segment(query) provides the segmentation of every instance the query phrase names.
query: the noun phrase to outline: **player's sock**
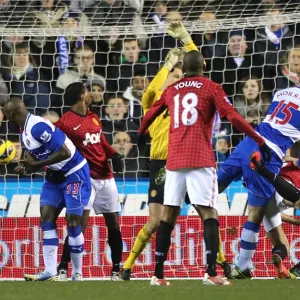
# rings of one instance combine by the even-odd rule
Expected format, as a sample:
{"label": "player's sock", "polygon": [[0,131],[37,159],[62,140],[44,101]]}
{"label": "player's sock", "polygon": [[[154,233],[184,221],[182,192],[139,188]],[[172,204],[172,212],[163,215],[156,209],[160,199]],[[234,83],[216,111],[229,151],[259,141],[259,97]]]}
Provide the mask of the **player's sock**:
{"label": "player's sock", "polygon": [[156,244],[156,248],[155,257],[156,261],[155,270],[155,274],[154,274],[158,279],[162,279],[164,278],[164,274],[163,265],[167,258],[167,256],[171,242],[171,234],[173,230],[173,226],[161,220],[160,225],[157,233]]}
{"label": "player's sock", "polygon": [[124,264],[124,269],[132,269],[133,265],[134,265],[135,261],[142,252],[147,245],[151,240],[153,236],[154,235],[149,234],[146,228],[146,225],[144,225],[144,226],[139,232],[136,239],[132,249],[131,250],[129,257],[127,259]]}
{"label": "player's sock", "polygon": [[249,267],[250,262],[254,255],[257,243],[258,243],[258,237],[259,233],[260,225],[249,221],[247,221],[244,226],[241,236],[241,246],[240,250],[238,266],[241,271],[246,271]]}
{"label": "player's sock", "polygon": [[56,224],[53,222],[43,222],[42,221],[41,226],[43,233],[43,255],[45,267],[45,271],[49,272],[50,274],[55,275],[57,274],[57,254],[59,241],[57,231]]}
{"label": "player's sock", "polygon": [[65,241],[63,247],[63,252],[61,258],[61,263],[68,264],[71,260],[70,250],[69,243],[68,238],[69,240],[69,236],[68,235],[65,239]]}
{"label": "player's sock", "polygon": [[219,232],[219,245],[218,249],[217,262],[222,264],[222,263],[226,262],[226,260],[223,250],[222,244],[222,240],[220,232],[220,229]]}
{"label": "player's sock", "polygon": [[217,275],[216,268],[216,262],[219,244],[219,225],[218,220],[213,218],[209,218],[204,221],[204,237],[206,248],[207,269],[206,273],[207,272],[209,276],[215,276]]}
{"label": "player's sock", "polygon": [[77,273],[82,274],[82,262],[83,258],[84,242],[84,237],[82,233],[82,229],[81,226],[77,226],[73,227],[68,228],[70,253],[71,257],[72,263],[73,274]]}
{"label": "player's sock", "polygon": [[111,249],[111,255],[113,267],[112,270],[114,272],[119,272],[120,270],[120,264],[122,257],[123,246],[121,233],[120,230],[121,229],[115,229],[111,230],[108,230],[108,242]]}
{"label": "player's sock", "polygon": [[272,254],[276,254],[280,256],[283,261],[287,256],[288,254],[286,246],[283,244],[279,244],[275,246],[272,250]]}

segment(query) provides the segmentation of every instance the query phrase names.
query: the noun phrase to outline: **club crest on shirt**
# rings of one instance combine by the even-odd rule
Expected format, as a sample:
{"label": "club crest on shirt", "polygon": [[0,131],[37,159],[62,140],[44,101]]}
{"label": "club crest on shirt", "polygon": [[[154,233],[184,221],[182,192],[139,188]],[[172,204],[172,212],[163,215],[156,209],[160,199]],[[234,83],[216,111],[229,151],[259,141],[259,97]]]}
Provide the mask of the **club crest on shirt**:
{"label": "club crest on shirt", "polygon": [[99,122],[94,118],[92,120],[95,125],[98,126],[99,126]]}
{"label": "club crest on shirt", "polygon": [[51,134],[46,131],[44,131],[44,132],[40,137],[41,140],[45,143],[49,142],[51,139]]}

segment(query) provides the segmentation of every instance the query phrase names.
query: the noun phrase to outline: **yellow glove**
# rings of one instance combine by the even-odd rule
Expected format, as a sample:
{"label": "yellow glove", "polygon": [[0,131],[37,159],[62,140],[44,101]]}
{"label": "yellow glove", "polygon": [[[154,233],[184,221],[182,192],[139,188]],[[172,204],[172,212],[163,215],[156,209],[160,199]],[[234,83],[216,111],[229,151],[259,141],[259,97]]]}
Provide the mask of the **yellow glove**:
{"label": "yellow glove", "polygon": [[172,70],[174,66],[178,61],[180,57],[181,51],[180,49],[176,48],[169,50],[164,66],[170,71]]}
{"label": "yellow glove", "polygon": [[190,35],[183,24],[181,22],[175,21],[173,23],[172,21],[168,27],[168,34],[176,39],[181,40],[183,43],[185,45],[191,42],[192,40]]}

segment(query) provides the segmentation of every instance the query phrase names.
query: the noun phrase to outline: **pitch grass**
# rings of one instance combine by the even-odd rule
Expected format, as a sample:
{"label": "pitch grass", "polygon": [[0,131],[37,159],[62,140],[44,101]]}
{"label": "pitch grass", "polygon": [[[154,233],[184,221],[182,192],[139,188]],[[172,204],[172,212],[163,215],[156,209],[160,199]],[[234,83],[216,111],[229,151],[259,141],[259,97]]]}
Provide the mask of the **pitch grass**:
{"label": "pitch grass", "polygon": [[246,300],[284,300],[286,299],[291,300],[295,299],[299,300],[300,288],[300,280],[246,280],[234,281],[232,286],[216,287],[208,286],[204,286],[202,282],[197,280],[192,281],[172,281],[171,287],[150,287],[149,281],[112,282],[110,281],[89,281],[76,283],[68,282],[0,282],[0,299],[5,300],[105,300],[181,300],[204,300],[208,299],[213,300],[233,300],[237,299]]}

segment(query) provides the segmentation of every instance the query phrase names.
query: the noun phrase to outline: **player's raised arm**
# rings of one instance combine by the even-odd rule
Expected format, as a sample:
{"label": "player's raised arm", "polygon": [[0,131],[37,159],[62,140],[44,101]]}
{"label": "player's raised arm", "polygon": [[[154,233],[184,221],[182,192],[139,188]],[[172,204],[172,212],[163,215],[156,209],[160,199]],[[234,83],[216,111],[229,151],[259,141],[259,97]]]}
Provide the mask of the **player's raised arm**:
{"label": "player's raised arm", "polygon": [[155,103],[153,107],[149,110],[143,118],[142,121],[140,128],[138,132],[139,135],[144,135],[147,130],[149,127],[153,122],[167,107],[164,99],[166,94],[166,90],[162,96],[161,96],[160,100]]}
{"label": "player's raised arm", "polygon": [[260,149],[263,154],[265,160],[270,162],[271,157],[271,153],[269,147],[265,143],[264,139],[254,130],[244,118],[242,118],[240,114],[234,109],[220,85],[216,84],[214,93],[213,100],[221,118],[226,117],[233,125],[236,129],[250,137],[259,145]]}
{"label": "player's raised arm", "polygon": [[[160,97],[165,89],[166,89],[165,85],[169,74],[177,63],[181,52],[179,48],[175,48],[170,50],[166,58],[165,64],[164,65],[151,82],[149,86],[147,88],[143,96],[142,100],[142,104],[144,112],[145,113],[147,112]],[[158,94],[159,91],[161,91],[161,94]]]}

